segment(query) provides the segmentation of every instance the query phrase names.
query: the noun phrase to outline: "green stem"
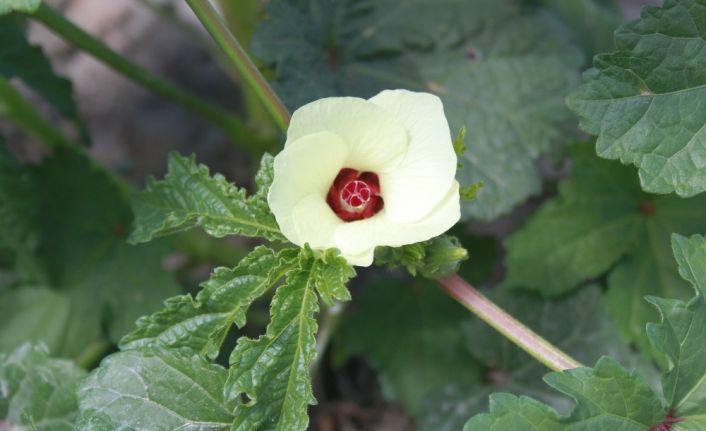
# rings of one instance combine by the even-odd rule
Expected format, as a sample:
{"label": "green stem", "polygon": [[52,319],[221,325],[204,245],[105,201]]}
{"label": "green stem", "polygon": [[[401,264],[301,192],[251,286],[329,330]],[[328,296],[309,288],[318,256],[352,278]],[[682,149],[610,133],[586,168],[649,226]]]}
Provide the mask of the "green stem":
{"label": "green stem", "polygon": [[5,117],[19,126],[29,134],[37,139],[49,148],[64,147],[68,147],[78,149],[78,145],[63,134],[63,132],[48,121],[4,78],[0,77],[0,116]]}
{"label": "green stem", "polygon": [[537,334],[500,308],[457,275],[453,275],[435,280],[440,287],[449,295],[488,324],[525,351],[552,370],[559,371],[582,367],[583,365]]}
{"label": "green stem", "polygon": [[163,79],[125,58],[65,18],[52,8],[43,2],[32,16],[73,46],[85,51],[115,70],[133,81],[174,102],[218,126],[227,136],[248,149],[256,152],[262,150],[259,137],[254,137],[246,125],[231,113],[223,109],[217,107]]}
{"label": "green stem", "polygon": [[227,27],[218,13],[211,4],[209,0],[185,0],[222,50],[254,91],[270,113],[281,130],[285,133],[290,120],[290,115],[287,109],[236,39]]}
{"label": "green stem", "polygon": [[315,375],[318,371],[320,367],[325,353],[332,337],[340,323],[344,311],[346,307],[344,303],[337,303],[331,306],[323,306],[319,321],[319,328],[316,339],[316,357],[310,366],[311,374]]}

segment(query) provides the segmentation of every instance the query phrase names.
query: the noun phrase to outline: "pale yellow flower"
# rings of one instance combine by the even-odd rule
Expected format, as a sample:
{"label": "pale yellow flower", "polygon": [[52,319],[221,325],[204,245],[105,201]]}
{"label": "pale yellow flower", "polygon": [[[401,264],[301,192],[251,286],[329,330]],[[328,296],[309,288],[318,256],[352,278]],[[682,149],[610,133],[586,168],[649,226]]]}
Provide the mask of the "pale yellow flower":
{"label": "pale yellow flower", "polygon": [[372,263],[375,246],[401,246],[426,240],[442,234],[460,219],[459,185],[455,178],[457,162],[448,125],[440,99],[434,95],[403,90],[386,90],[367,100],[353,97],[337,97],[321,99],[303,106],[294,112],[283,151],[275,157],[273,182],[268,195],[268,202],[284,236],[298,246],[308,245],[315,249],[338,248],[345,259],[353,265],[368,266]]}

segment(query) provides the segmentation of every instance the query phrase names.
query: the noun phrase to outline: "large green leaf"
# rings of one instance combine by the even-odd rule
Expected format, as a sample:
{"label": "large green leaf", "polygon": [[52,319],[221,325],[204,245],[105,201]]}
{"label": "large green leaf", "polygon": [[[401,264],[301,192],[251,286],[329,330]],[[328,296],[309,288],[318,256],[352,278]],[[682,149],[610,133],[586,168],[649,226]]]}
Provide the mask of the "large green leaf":
{"label": "large green leaf", "polygon": [[641,185],[646,191],[658,193],[675,192],[681,196],[692,196],[706,190],[706,110],[703,102],[706,98],[706,0],[665,0],[662,7],[646,6],[639,20],[626,24],[616,31],[615,40],[617,51],[597,56],[594,61],[594,68],[584,74],[584,84],[568,98],[569,106],[582,117],[582,127],[590,133],[598,135],[597,152],[603,157],[633,164],[638,167]]}
{"label": "large green leaf", "polygon": [[[232,431],[268,430],[289,431],[305,430],[308,424],[307,407],[315,402],[311,387],[309,367],[316,354],[316,341],[315,336],[318,326],[314,317],[319,309],[317,292],[327,291],[326,296],[339,301],[348,299],[349,295],[344,286],[345,282],[355,274],[351,267],[340,257],[326,261],[317,258],[308,249],[301,254],[299,268],[288,273],[286,283],[278,289],[271,303],[271,320],[267,327],[266,333],[257,339],[241,338],[230,356],[231,367],[225,389],[227,399],[237,401]],[[338,267],[334,275],[321,273],[328,267]]]}
{"label": "large green leaf", "polygon": [[483,181],[485,185],[475,201],[464,203],[464,215],[489,220],[540,191],[540,179],[533,162],[538,157],[566,139],[566,125],[572,121],[562,99],[577,82],[577,69],[582,60],[579,51],[567,42],[568,32],[547,13],[524,7],[520,0],[422,0],[361,2],[284,0],[270,3],[267,18],[258,29],[252,43],[253,53],[277,68],[276,89],[291,109],[324,96],[349,95],[369,97],[383,89],[400,88],[433,92],[441,97],[452,129],[468,128],[467,152],[462,156],[458,177],[463,186]]}
{"label": "large green leaf", "polygon": [[[441,388],[427,397],[424,414],[419,427],[420,431],[454,431],[460,429],[470,416],[486,409],[488,396],[493,392],[506,391],[519,395],[531,396],[551,406],[559,411],[568,411],[570,407],[568,400],[542,383],[541,379],[546,371],[545,367],[478,319],[464,323],[463,330],[465,343],[475,359],[487,367],[485,384],[462,385],[454,384]],[[596,286],[591,286],[564,298],[548,301],[529,293],[498,291],[489,291],[491,299],[504,309],[547,339],[583,363],[593,363],[604,354],[614,358],[627,366],[639,366],[651,380],[657,380],[653,368],[641,362],[639,356],[633,354],[621,339],[614,323],[605,311],[601,290]],[[571,321],[570,325],[560,323]]]}
{"label": "large green leaf", "polygon": [[[663,322],[647,324],[647,333],[654,349],[667,359],[662,381],[665,404],[638,373],[626,371],[613,360],[602,358],[593,369],[583,368],[548,374],[544,380],[551,386],[574,399],[576,404],[568,416],[561,417],[554,411],[533,401],[502,395],[491,399],[491,412],[471,419],[466,426],[466,430],[516,431],[525,429],[594,431],[598,430],[645,431],[695,431],[704,429],[706,422],[706,363],[703,359],[706,354],[706,303],[702,292],[687,304],[679,300],[650,297],[649,301],[658,308]],[[674,246],[681,274],[701,292],[706,288],[706,280],[703,276],[703,237],[695,236],[689,239],[675,235]],[[545,428],[537,427],[539,423],[550,424]],[[529,418],[534,427],[529,426]]]}
{"label": "large green leaf", "polygon": [[670,253],[669,237],[672,232],[687,234],[706,231],[706,196],[686,200],[675,196],[651,196],[642,192],[636,179],[629,168],[596,158],[587,144],[573,148],[573,173],[559,185],[559,196],[546,204],[530,217],[526,223],[507,240],[507,286],[536,290],[548,295],[557,295],[570,290],[582,282],[609,272],[609,306],[624,335],[637,342],[646,350],[648,345],[644,332],[645,323],[657,317],[653,309],[641,299],[647,294],[687,299],[692,293],[678,276],[676,265]]}
{"label": "large green leaf", "polygon": [[228,373],[223,367],[208,363],[197,357],[181,356],[172,351],[148,348],[117,353],[107,357],[79,388],[78,393],[80,410],[76,430],[106,430],[127,429],[135,431],[210,430],[229,430],[232,422],[232,405],[223,399],[223,387]]}
{"label": "large green leaf", "polygon": [[168,299],[163,310],[137,320],[137,329],[125,336],[121,341],[121,349],[133,349],[149,345],[153,345],[182,350],[186,353],[200,353],[212,358],[217,355],[225,336],[234,322],[241,328],[245,323],[247,310],[253,301],[265,293],[279,281],[287,270],[292,268],[297,253],[290,249],[277,253],[267,247],[261,246],[254,250],[233,269],[217,268],[209,279],[201,285],[202,289],[194,299],[189,295],[177,296]]}
{"label": "large green leaf", "polygon": [[[163,181],[157,181],[153,178],[149,178],[145,190],[138,193],[133,197],[133,207],[136,217],[133,231],[130,237],[131,242],[138,243],[149,241],[154,238],[193,228],[199,226],[212,236],[220,237],[234,234],[259,237],[264,237],[270,240],[283,240],[276,222],[267,205],[264,191],[248,198],[244,189],[239,189],[219,174],[211,176],[207,167],[196,163],[194,156],[183,157],[173,153],[169,156],[169,171]],[[258,183],[261,187],[266,185],[271,177],[267,172],[258,176]],[[262,169],[271,169],[271,161],[265,156]]]}
{"label": "large green leaf", "polygon": [[23,12],[33,12],[41,1],[35,0],[23,1],[9,0],[10,5],[4,0],[0,6],[0,75],[7,79],[18,78],[48,101],[58,112],[73,122],[84,141],[88,141],[88,135],[86,127],[79,117],[78,110],[73,97],[73,89],[70,81],[55,74],[51,65],[40,47],[30,44],[25,33],[25,18],[15,15],[2,16],[8,9]]}
{"label": "large green leaf", "polygon": [[15,269],[21,282],[2,291],[0,322],[0,350],[12,350],[23,340],[44,341],[55,355],[74,356],[83,351],[90,343],[107,339],[115,342],[132,328],[136,319],[159,308],[164,299],[177,293],[179,289],[172,276],[162,268],[162,258],[168,250],[163,243],[134,246],[126,245],[125,236],[132,219],[125,195],[117,185],[83,156],[66,151],[58,151],[36,168],[23,168],[13,174],[19,179],[28,176],[31,180],[31,192],[15,196],[9,204],[24,204],[32,209],[28,214],[32,240],[25,254],[31,254],[37,265],[17,265]]}
{"label": "large green leaf", "polygon": [[74,422],[78,407],[76,397],[76,391],[79,383],[85,376],[85,372],[69,361],[49,358],[46,348],[41,346],[23,345],[8,355],[0,355],[0,425],[5,425],[12,430],[32,429],[38,431],[74,431]]}
{"label": "large green leaf", "polygon": [[388,280],[369,285],[356,301],[354,312],[346,319],[342,328],[342,347],[348,354],[363,355],[379,373],[383,391],[386,398],[400,401],[408,412],[418,415],[421,411],[421,402],[430,391],[441,386],[453,383],[474,383],[479,381],[480,369],[466,348],[461,326],[469,317],[468,312],[445,295],[430,282],[419,280],[412,282],[405,280],[397,281]]}

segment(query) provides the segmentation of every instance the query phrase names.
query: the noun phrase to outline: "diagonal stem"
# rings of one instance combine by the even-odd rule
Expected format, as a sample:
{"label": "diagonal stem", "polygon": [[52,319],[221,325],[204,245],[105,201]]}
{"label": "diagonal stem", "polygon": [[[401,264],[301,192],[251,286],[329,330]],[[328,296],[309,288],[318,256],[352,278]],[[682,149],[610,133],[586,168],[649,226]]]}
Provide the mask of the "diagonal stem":
{"label": "diagonal stem", "polygon": [[31,16],[53,31],[67,42],[76,47],[90,54],[102,62],[129,79],[163,97],[185,108],[216,125],[231,139],[255,153],[262,151],[264,143],[260,137],[254,136],[242,120],[230,112],[207,102],[195,95],[165,80],[127,59],[65,18],[55,10],[43,2]]}
{"label": "diagonal stem", "polygon": [[529,354],[552,370],[559,371],[582,367],[583,365],[567,354],[540,336],[496,305],[459,276],[455,274],[434,280],[446,293]]}
{"label": "diagonal stem", "polygon": [[228,29],[222,18],[208,0],[185,0],[211,35],[216,43],[223,51],[230,62],[235,66],[247,83],[255,92],[270,113],[281,130],[286,132],[290,119],[290,115],[287,109],[232,33]]}

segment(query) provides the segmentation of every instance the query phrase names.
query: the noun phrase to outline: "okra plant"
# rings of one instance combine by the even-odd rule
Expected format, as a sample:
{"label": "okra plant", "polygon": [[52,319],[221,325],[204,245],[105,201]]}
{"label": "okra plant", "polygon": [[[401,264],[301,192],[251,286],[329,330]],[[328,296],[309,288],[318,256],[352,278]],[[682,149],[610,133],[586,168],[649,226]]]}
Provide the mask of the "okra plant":
{"label": "okra plant", "polygon": [[[327,430],[315,420],[322,384],[353,358],[363,358],[376,372],[384,398],[400,404],[421,431],[706,431],[706,228],[706,0],[670,0],[643,8],[639,18],[623,23],[619,2],[610,0],[273,0],[184,0],[211,38],[209,50],[229,73],[239,75],[245,109],[234,113],[140,67],[70,21],[46,0],[0,0],[0,117],[14,133],[22,131],[47,148],[39,162],[27,162],[0,136],[0,430]],[[27,37],[29,23],[40,25],[133,81],[208,122],[258,165],[252,187],[238,186],[187,154],[170,153],[167,174],[138,188],[90,156],[91,127],[83,121],[71,82],[55,73],[48,57]],[[226,260],[206,258],[216,268],[195,288],[162,262],[176,251],[195,255],[194,240],[233,251]],[[47,119],[47,109],[63,119],[58,125]],[[234,34],[251,39],[245,47]]]}

